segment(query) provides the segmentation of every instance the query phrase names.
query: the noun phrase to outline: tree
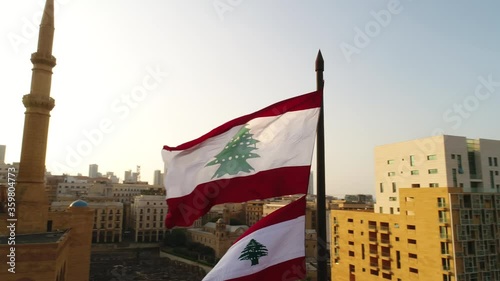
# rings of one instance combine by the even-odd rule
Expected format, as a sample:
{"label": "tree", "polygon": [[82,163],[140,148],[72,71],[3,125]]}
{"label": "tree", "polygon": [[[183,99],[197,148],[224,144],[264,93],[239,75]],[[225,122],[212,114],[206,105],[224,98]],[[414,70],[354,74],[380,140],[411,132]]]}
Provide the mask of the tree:
{"label": "tree", "polygon": [[250,260],[251,262],[251,266],[256,265],[259,263],[258,261],[260,257],[266,256],[268,255],[268,251],[266,247],[255,240],[251,239],[240,255],[239,260]]}
{"label": "tree", "polygon": [[253,150],[257,149],[256,144],[259,141],[253,138],[253,134],[250,133],[250,129],[244,126],[233,137],[230,142],[228,142],[223,150],[215,156],[215,159],[208,163],[206,166],[220,165],[212,178],[217,177],[221,177],[226,174],[235,175],[240,171],[248,173],[254,169],[245,159],[261,157],[257,154],[252,152]]}
{"label": "tree", "polygon": [[173,229],[170,231],[165,232],[164,245],[174,247],[181,247],[186,245],[187,241],[187,236],[184,229]]}

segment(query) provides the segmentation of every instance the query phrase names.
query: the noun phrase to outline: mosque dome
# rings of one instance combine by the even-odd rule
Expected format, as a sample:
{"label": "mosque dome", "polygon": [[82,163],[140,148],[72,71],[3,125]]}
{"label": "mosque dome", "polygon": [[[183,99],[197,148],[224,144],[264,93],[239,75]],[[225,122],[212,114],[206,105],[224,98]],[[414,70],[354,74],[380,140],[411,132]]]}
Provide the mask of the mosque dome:
{"label": "mosque dome", "polygon": [[70,204],[69,207],[88,207],[88,203],[80,199],[79,199],[75,201]]}

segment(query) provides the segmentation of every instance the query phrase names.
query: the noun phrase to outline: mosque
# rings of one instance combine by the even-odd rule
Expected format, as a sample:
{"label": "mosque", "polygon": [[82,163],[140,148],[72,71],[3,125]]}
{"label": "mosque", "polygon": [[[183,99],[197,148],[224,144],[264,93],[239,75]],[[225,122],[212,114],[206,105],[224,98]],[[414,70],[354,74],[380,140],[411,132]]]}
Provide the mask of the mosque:
{"label": "mosque", "polygon": [[13,171],[15,176],[9,185],[3,187],[2,193],[6,194],[2,200],[9,200],[10,206],[3,202],[0,214],[0,270],[0,280],[9,281],[89,281],[92,232],[94,214],[86,202],[79,200],[71,203],[64,212],[50,212],[48,199],[45,190],[45,165],[47,141],[50,112],[55,104],[54,99],[50,97],[52,70],[56,64],[56,60],[52,53],[54,30],[54,0],[46,0],[44,11],[40,26],[37,51],[30,56],[33,64],[31,86],[29,94],[23,96],[22,101],[26,108],[21,157],[18,171]]}

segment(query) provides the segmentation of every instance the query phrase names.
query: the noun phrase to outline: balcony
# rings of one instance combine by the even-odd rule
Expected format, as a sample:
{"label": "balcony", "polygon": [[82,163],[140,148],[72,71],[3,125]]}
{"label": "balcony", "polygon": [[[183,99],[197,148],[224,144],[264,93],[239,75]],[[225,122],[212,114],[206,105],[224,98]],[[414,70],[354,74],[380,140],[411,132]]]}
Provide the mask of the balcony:
{"label": "balcony", "polygon": [[377,237],[369,237],[369,240],[370,244],[376,244],[374,245],[378,244],[378,240]]}
{"label": "balcony", "polygon": [[387,233],[389,233],[389,226],[380,226],[380,232]]}
{"label": "balcony", "polygon": [[442,265],[443,272],[444,271],[451,271],[450,265],[449,264],[446,264]]}
{"label": "balcony", "polygon": [[438,204],[437,204],[439,209],[446,209],[447,208],[447,204],[444,202],[438,202]]}
{"label": "balcony", "polygon": [[370,262],[370,267],[373,267],[378,269],[378,263],[376,262]]}
{"label": "balcony", "polygon": [[438,222],[440,223],[438,224],[448,224],[448,219],[446,217],[443,217],[439,218]]}
{"label": "balcony", "polygon": [[377,227],[376,224],[369,224],[368,229],[369,227],[369,230],[373,231],[377,231]]}
{"label": "balcony", "polygon": [[390,239],[380,239],[380,243],[382,244],[386,244],[386,245],[390,244]]}
{"label": "balcony", "polygon": [[390,252],[382,252],[381,255],[383,259],[387,260],[389,259],[390,261]]}

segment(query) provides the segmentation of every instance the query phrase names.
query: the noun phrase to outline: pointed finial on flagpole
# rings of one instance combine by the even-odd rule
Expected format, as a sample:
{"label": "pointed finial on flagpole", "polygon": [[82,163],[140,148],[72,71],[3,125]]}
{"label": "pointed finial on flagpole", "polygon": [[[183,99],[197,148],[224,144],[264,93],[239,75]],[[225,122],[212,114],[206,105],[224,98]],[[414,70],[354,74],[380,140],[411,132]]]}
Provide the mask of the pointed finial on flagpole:
{"label": "pointed finial on flagpole", "polygon": [[317,80],[317,90],[323,90],[324,84],[323,76],[324,66],[324,62],[321,50],[319,50],[318,53],[315,63],[315,68]]}
{"label": "pointed finial on flagpole", "polygon": [[317,56],[315,64],[316,67],[315,68],[316,72],[320,71],[324,71],[324,62],[323,57],[321,51],[322,50],[319,50]]}

